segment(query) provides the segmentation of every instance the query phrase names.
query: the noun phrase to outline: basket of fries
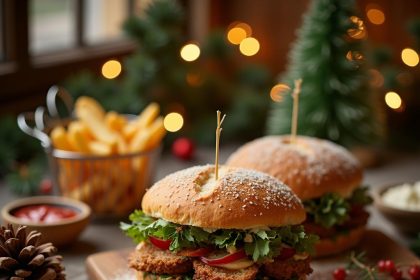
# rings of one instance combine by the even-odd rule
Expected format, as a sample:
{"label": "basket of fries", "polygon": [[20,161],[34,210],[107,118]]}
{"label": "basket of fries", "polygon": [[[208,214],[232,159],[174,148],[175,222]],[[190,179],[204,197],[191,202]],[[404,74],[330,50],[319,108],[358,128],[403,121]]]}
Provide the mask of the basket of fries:
{"label": "basket of fries", "polygon": [[[38,108],[34,113],[23,113],[18,118],[18,124],[23,131],[39,139],[44,147],[47,154],[54,184],[58,187],[61,195],[85,202],[90,205],[96,216],[124,216],[140,206],[140,202],[145,190],[152,183],[156,165],[161,151],[161,141],[165,134],[162,117],[159,116],[159,106],[155,103],[151,103],[138,115],[123,115],[112,111],[106,112],[97,101],[89,97],[79,97],[74,104],[70,99],[69,95],[55,86],[47,95],[47,110]],[[57,117],[58,113],[54,100],[61,95],[61,97],[71,113],[70,117],[64,118]],[[29,120],[34,123],[34,127],[28,125]]]}

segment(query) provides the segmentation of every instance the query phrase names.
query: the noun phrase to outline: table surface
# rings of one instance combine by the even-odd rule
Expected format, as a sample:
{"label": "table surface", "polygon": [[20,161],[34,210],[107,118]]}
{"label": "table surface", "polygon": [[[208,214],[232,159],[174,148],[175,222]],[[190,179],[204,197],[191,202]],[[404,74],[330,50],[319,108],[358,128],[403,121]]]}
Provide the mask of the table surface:
{"label": "table surface", "polygon": [[[60,254],[63,255],[68,279],[81,280],[88,279],[85,269],[85,261],[88,255],[95,253],[104,251],[134,247],[134,243],[121,232],[116,221],[106,223],[93,221],[83,233],[78,241],[68,248],[60,250]],[[364,182],[372,188],[388,184],[403,182],[416,181],[420,180],[420,154],[392,156],[392,160],[388,160],[382,165],[378,167],[366,170],[365,175]],[[170,173],[190,166],[199,164],[212,163],[214,159],[214,150],[210,148],[199,148],[195,160],[191,161],[180,161],[170,154],[163,155],[157,167],[156,181],[161,178]],[[380,230],[401,244],[406,245],[410,242],[410,238],[401,234],[389,223],[380,215],[374,207],[370,207],[371,216],[368,227]],[[10,193],[6,186],[0,184],[0,208],[6,203],[17,198],[17,197]],[[220,158],[220,162],[224,162],[230,153],[236,149],[236,146],[226,146],[221,149]]]}

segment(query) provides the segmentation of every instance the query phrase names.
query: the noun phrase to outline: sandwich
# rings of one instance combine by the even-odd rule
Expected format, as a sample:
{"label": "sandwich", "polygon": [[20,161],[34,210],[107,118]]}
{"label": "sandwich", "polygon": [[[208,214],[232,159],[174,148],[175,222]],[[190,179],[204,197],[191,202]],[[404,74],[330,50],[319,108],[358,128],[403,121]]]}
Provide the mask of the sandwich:
{"label": "sandwich", "polygon": [[239,168],[220,166],[217,181],[215,177],[215,169],[213,165],[191,167],[172,174],[154,184],[145,194],[142,201],[142,210],[137,210],[129,216],[131,223],[121,223],[122,230],[138,244],[129,259],[129,266],[136,271],[137,279],[190,279],[203,280],[304,279],[312,272],[310,265],[310,254],[317,239],[315,235],[308,235],[300,224],[305,220],[305,210],[299,199],[287,186],[271,176],[256,171]]}
{"label": "sandwich", "polygon": [[315,256],[325,256],[339,253],[356,245],[360,240],[364,232],[369,215],[365,208],[372,201],[368,194],[367,188],[361,186],[362,176],[362,170],[357,160],[344,148],[329,141],[310,137],[298,136],[295,143],[290,143],[290,136],[267,136],[252,141],[241,147],[229,157],[226,164],[230,166],[254,169],[268,174],[287,184],[302,201],[306,211],[307,217],[303,224],[307,233],[317,234],[321,238],[315,247]]}

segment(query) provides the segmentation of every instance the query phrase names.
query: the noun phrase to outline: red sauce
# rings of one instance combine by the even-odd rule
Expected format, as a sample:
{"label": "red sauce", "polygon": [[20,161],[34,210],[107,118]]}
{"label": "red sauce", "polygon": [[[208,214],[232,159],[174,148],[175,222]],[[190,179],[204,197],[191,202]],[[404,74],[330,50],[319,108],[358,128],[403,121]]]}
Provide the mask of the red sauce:
{"label": "red sauce", "polygon": [[28,222],[40,222],[48,224],[64,220],[73,217],[77,215],[76,211],[70,208],[63,207],[50,205],[34,205],[32,206],[28,206],[20,208],[13,213],[14,216]]}

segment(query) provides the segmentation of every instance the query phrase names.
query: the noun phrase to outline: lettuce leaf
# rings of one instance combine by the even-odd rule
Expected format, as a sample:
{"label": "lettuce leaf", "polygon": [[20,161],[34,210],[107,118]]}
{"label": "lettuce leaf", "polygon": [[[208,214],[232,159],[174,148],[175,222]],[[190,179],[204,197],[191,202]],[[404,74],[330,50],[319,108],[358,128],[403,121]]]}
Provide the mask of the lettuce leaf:
{"label": "lettuce leaf", "polygon": [[152,236],[166,240],[172,240],[169,249],[171,251],[177,251],[188,248],[211,246],[223,249],[244,247],[246,254],[251,257],[255,261],[261,261],[265,259],[270,259],[278,255],[282,244],[285,244],[294,248],[299,252],[305,252],[312,253],[314,245],[318,239],[315,235],[307,235],[304,231],[303,226],[289,226],[277,228],[263,229],[238,230],[232,229],[220,229],[210,233],[199,227],[180,225],[166,221],[162,219],[155,219],[148,216],[138,209],[135,212],[130,215],[131,224],[121,223],[121,229],[137,243],[143,241],[147,241],[149,236]]}
{"label": "lettuce leaf", "polygon": [[353,205],[356,205],[363,206],[371,204],[373,201],[372,197],[369,195],[368,191],[369,191],[368,187],[364,186],[358,188],[353,191],[352,195],[348,200],[349,203]]}
{"label": "lettuce leaf", "polygon": [[349,217],[349,213],[352,205],[364,206],[372,203],[372,198],[369,196],[367,187],[361,187],[355,189],[350,197],[346,199],[334,193],[328,193],[319,198],[310,200],[304,201],[304,205],[307,212],[316,223],[321,225],[327,228],[330,228],[336,225],[339,225],[346,221]]}

